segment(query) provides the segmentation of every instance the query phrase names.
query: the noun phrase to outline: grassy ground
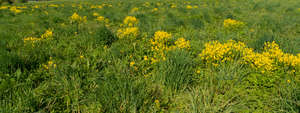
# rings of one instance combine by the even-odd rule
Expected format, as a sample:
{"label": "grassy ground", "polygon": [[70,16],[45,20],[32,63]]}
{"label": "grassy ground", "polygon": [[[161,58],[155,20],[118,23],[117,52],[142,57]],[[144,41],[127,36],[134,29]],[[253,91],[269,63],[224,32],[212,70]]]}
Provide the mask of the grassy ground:
{"label": "grassy ground", "polygon": [[227,0],[223,1],[215,0],[191,0],[187,1],[179,0],[130,0],[80,1],[57,1],[47,2],[32,2],[10,6],[4,5],[0,7],[0,113],[12,112],[16,113],[27,112],[77,112],[90,113],[107,112],[111,113],[146,112],[176,112],[180,113],[227,112],[249,113],[274,112],[300,113],[300,0]]}

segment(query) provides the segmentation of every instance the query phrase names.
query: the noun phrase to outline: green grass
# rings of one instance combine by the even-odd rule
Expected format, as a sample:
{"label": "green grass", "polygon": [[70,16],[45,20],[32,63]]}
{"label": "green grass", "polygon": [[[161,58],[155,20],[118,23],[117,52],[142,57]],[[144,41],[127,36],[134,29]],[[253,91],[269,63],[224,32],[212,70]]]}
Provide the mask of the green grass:
{"label": "green grass", "polygon": [[[95,1],[97,0],[82,1],[59,0],[49,2],[31,2],[23,4],[14,4],[18,6],[28,6],[19,13],[14,13],[8,9],[0,9],[0,112],[6,113],[33,112],[43,113],[70,112],[97,113],[101,112],[116,113],[155,112],[194,113],[217,112],[258,113],[265,112],[300,113],[300,68],[295,68],[295,72],[289,72],[290,67],[279,69],[271,73],[262,73],[246,65],[242,64],[240,59],[236,59],[232,62],[221,63],[218,67],[208,65],[198,56],[204,48],[204,44],[210,41],[217,40],[224,43],[230,39],[243,42],[248,46],[258,52],[263,51],[265,41],[275,41],[285,53],[296,55],[300,53],[300,0],[227,0],[223,1],[215,0],[191,0],[187,2],[180,0],[132,0],[128,1],[118,0]],[[157,30],[165,31],[172,34],[171,43],[182,37],[190,41],[191,49],[178,49],[164,52],[166,59],[153,64],[149,63],[153,54],[150,41]],[[138,20],[139,35],[136,37],[118,38],[117,31],[126,16],[135,16]],[[243,22],[245,26],[235,30],[228,30],[224,28],[223,21],[229,18]],[[51,38],[32,43],[24,42],[25,37],[40,37],[48,28],[54,32]],[[83,23],[71,23],[70,17],[76,12],[81,16],[87,16],[87,21]],[[105,24],[95,20],[94,12],[110,20]],[[45,69],[45,65],[49,64],[50,60],[56,65]],[[94,5],[102,5],[107,4],[101,9],[90,7]],[[199,7],[191,10],[186,8],[188,4]],[[49,7],[49,4],[56,4],[60,7]],[[140,9],[136,12],[130,12],[135,7]],[[146,2],[150,2],[148,7],[142,6]],[[177,8],[171,8],[172,3],[176,4]],[[150,60],[144,60],[144,56],[148,56]],[[151,11],[155,8],[159,9],[155,12]],[[136,63],[130,67],[131,62]],[[39,8],[33,8],[37,4]]]}

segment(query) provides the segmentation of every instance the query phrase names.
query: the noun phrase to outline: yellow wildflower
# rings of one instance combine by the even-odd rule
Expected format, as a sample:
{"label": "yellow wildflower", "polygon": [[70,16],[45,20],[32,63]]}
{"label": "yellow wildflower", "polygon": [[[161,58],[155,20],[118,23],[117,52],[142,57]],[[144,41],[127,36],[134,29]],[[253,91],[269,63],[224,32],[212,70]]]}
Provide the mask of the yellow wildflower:
{"label": "yellow wildflower", "polygon": [[199,74],[202,72],[199,70],[197,70],[196,73]]}
{"label": "yellow wildflower", "polygon": [[102,16],[98,16],[96,20],[99,21],[104,21],[106,19]]}
{"label": "yellow wildflower", "polygon": [[155,8],[151,11],[154,12],[158,11],[158,8]]}
{"label": "yellow wildflower", "polygon": [[34,43],[35,42],[39,41],[40,39],[41,38],[32,37],[28,37],[23,39],[25,44],[27,42],[29,41]]}
{"label": "yellow wildflower", "polygon": [[47,31],[43,34],[41,36],[42,39],[46,38],[54,36],[53,35],[53,34],[52,30],[45,30]]}
{"label": "yellow wildflower", "polygon": [[190,42],[185,40],[184,38],[180,38],[176,40],[178,41],[175,42],[176,47],[177,47],[182,49],[183,48],[190,48]]}
{"label": "yellow wildflower", "polygon": [[147,61],[148,59],[148,57],[146,56],[144,56],[144,60]]}
{"label": "yellow wildflower", "polygon": [[94,11],[93,16],[95,16],[95,17],[99,16],[99,14],[95,12]]}
{"label": "yellow wildflower", "polygon": [[8,9],[8,6],[0,6],[0,10]]}
{"label": "yellow wildflower", "polygon": [[82,55],[80,55],[80,59],[83,59],[85,57]]}
{"label": "yellow wildflower", "polygon": [[148,2],[146,2],[142,5],[145,7],[149,7],[150,5],[150,3]]}
{"label": "yellow wildflower", "polygon": [[10,11],[15,13],[19,13],[23,11],[18,9],[17,8],[16,6],[12,6],[11,8],[10,6]]}
{"label": "yellow wildflower", "polygon": [[130,27],[131,27],[137,24],[138,22],[137,18],[132,16],[127,16],[123,21],[124,25],[126,25]]}
{"label": "yellow wildflower", "polygon": [[47,6],[52,7],[57,7],[55,8],[59,7],[59,6],[55,4],[51,4]]}
{"label": "yellow wildflower", "polygon": [[189,5],[187,5],[186,8],[189,9],[193,9],[193,6]]}
{"label": "yellow wildflower", "polygon": [[140,9],[136,7],[135,6],[132,10],[131,8],[131,13],[134,13],[138,11]]}
{"label": "yellow wildflower", "polygon": [[173,3],[171,6],[171,8],[176,8],[177,7],[176,4]]}
{"label": "yellow wildflower", "polygon": [[122,39],[122,38],[131,36],[134,37],[134,38],[138,36],[139,31],[137,27],[127,27],[129,28],[124,28],[118,29],[117,34],[118,37]]}
{"label": "yellow wildflower", "polygon": [[33,6],[33,8],[37,8],[36,9],[40,7],[38,5],[34,5],[36,6]]}
{"label": "yellow wildflower", "polygon": [[77,13],[73,13],[73,15],[69,18],[71,18],[71,22],[78,22],[78,23],[82,22],[86,22],[87,21],[86,16],[81,17],[81,15],[80,17]]}
{"label": "yellow wildflower", "polygon": [[232,29],[240,28],[244,26],[246,24],[243,22],[231,19],[227,19],[225,20],[224,20],[223,24],[225,28]]}
{"label": "yellow wildflower", "polygon": [[131,64],[130,65],[131,67],[134,66],[135,62],[133,61],[129,63]]}

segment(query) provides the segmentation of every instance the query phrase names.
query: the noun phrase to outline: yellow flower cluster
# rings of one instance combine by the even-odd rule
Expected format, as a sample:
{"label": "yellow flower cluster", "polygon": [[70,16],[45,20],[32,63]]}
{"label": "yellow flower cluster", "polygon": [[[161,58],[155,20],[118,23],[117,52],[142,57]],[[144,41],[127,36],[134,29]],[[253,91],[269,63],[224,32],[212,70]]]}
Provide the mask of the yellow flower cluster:
{"label": "yellow flower cluster", "polygon": [[101,5],[92,5],[91,7],[92,9],[99,8],[97,9],[102,9],[104,7]]}
{"label": "yellow flower cluster", "polygon": [[243,58],[244,62],[242,62],[251,66],[251,67],[261,71],[263,73],[271,71],[275,69],[274,64],[273,66],[274,61],[269,57],[267,56],[269,55],[259,53],[251,52],[253,53],[243,56]]}
{"label": "yellow flower cluster", "polygon": [[228,19],[224,20],[223,24],[225,28],[230,29],[235,29],[240,28],[246,25],[245,24],[244,22],[243,22],[231,19]]}
{"label": "yellow flower cluster", "polygon": [[135,17],[131,16],[127,16],[123,21],[123,25],[122,23],[121,26],[123,28],[119,28],[117,31],[117,36],[121,39],[125,37],[129,37],[134,38],[138,36],[139,32],[139,31],[138,27],[133,27],[137,25],[138,21]]}
{"label": "yellow flower cluster", "polygon": [[134,26],[138,24],[138,21],[136,17],[131,16],[127,16],[123,21],[124,26],[126,26],[130,27]]}
{"label": "yellow flower cluster", "polygon": [[59,5],[53,4],[49,4],[48,7],[57,7],[55,8],[59,7]]}
{"label": "yellow flower cluster", "polygon": [[265,54],[269,57],[277,61],[278,65],[282,65],[290,67],[296,67],[297,65],[300,66],[300,54],[298,54],[298,56],[293,55],[291,54],[285,53],[280,49],[278,43],[277,45],[274,41],[272,42],[266,42],[265,45],[264,50],[264,54]]}
{"label": "yellow flower cluster", "polygon": [[46,30],[44,34],[42,34],[40,38],[34,37],[28,37],[23,39],[24,43],[31,42],[32,42],[32,44],[43,39],[46,39],[53,36],[53,34],[52,30]]}
{"label": "yellow flower cluster", "polygon": [[146,2],[142,5],[145,7],[149,7],[150,5],[150,3],[148,2]]}
{"label": "yellow flower cluster", "polygon": [[152,45],[151,49],[154,53],[154,58],[151,59],[152,63],[158,62],[161,57],[164,61],[166,59],[165,56],[164,52],[169,50],[173,48],[169,47],[168,41],[172,36],[171,34],[163,31],[157,31],[157,33],[156,31],[152,40],[150,40],[150,41]]}
{"label": "yellow flower cluster", "polygon": [[97,21],[102,22],[109,23],[109,19],[106,18],[102,16],[98,16],[96,19]]}
{"label": "yellow flower cluster", "polygon": [[49,70],[51,68],[56,68],[56,65],[53,61],[51,56],[50,59],[47,63],[42,65],[44,68],[44,69]]}
{"label": "yellow flower cluster", "polygon": [[40,38],[32,37],[28,37],[23,39],[24,43],[28,42],[29,41],[33,43],[34,43],[40,40]]}
{"label": "yellow flower cluster", "polygon": [[86,22],[87,21],[87,17],[85,16],[82,17],[77,14],[78,13],[73,13],[74,14],[70,17],[71,19],[72,24],[73,23],[76,22],[74,23],[79,23]]}
{"label": "yellow flower cluster", "polygon": [[10,7],[6,6],[0,6],[0,10],[8,9]]}
{"label": "yellow flower cluster", "polygon": [[179,38],[178,40],[177,38],[177,41],[175,41],[176,48],[177,47],[181,49],[186,48],[190,48],[190,41],[187,41],[183,38]]}
{"label": "yellow flower cluster", "polygon": [[205,49],[198,55],[200,56],[202,60],[204,60],[208,63],[217,63],[229,61],[230,61],[234,60],[232,59],[237,55],[233,53],[239,52],[246,48],[244,43],[240,42],[236,42],[232,40],[229,40],[229,41],[223,44],[217,41],[210,42],[205,44]]}
{"label": "yellow flower cluster", "polygon": [[100,16],[99,13],[94,12],[93,15],[93,16],[98,17],[96,16]]}
{"label": "yellow flower cluster", "polygon": [[10,11],[15,13],[19,13],[23,11],[19,9],[18,10],[16,6],[12,6],[11,8],[10,6]]}
{"label": "yellow flower cluster", "polygon": [[172,3],[171,6],[171,8],[176,8],[178,6],[176,4]]}
{"label": "yellow flower cluster", "polygon": [[121,39],[125,37],[134,37],[134,38],[138,36],[139,31],[138,27],[126,27],[128,28],[124,28],[118,29],[117,34],[117,36]]}
{"label": "yellow flower cluster", "polygon": [[153,8],[151,12],[155,12],[158,11],[158,8]]}
{"label": "yellow flower cluster", "polygon": [[139,8],[135,7],[133,9],[132,8],[130,12],[133,13],[134,13],[139,11]]}
{"label": "yellow flower cluster", "polygon": [[104,21],[106,19],[102,16],[99,16],[95,19],[98,21]]}
{"label": "yellow flower cluster", "polygon": [[40,7],[37,5],[35,5],[31,8],[36,8],[36,9]]}
{"label": "yellow flower cluster", "polygon": [[174,44],[173,43],[169,43],[171,42],[170,40],[172,37],[173,36],[169,33],[162,31],[159,31],[155,32],[154,36],[150,41],[151,45],[151,52],[152,50],[154,54],[153,58],[151,58],[152,63],[154,63],[160,61],[160,59],[164,60],[166,59],[165,54],[165,52],[178,48],[181,49],[186,48],[190,48],[190,42],[185,40],[184,38],[180,38],[176,40]]}
{"label": "yellow flower cluster", "polygon": [[44,34],[41,35],[41,38],[44,39],[50,37],[54,36],[53,35],[53,34],[52,30],[46,30]]}
{"label": "yellow flower cluster", "polygon": [[99,15],[98,13],[94,12],[93,15],[93,16],[97,18],[94,20],[101,22],[109,23],[109,19],[108,19],[104,17]]}
{"label": "yellow flower cluster", "polygon": [[190,5],[189,5],[187,5],[186,8],[189,9],[195,9],[199,7],[195,5],[194,6]]}
{"label": "yellow flower cluster", "polygon": [[22,9],[26,9],[28,7],[26,6],[17,6],[17,8]]}
{"label": "yellow flower cluster", "polygon": [[300,67],[300,54],[297,56],[283,52],[275,42],[266,42],[265,44],[264,51],[261,53],[254,52],[252,48],[248,48],[244,43],[230,40],[228,42],[224,43],[223,44],[217,41],[210,42],[205,44],[205,49],[199,54],[200,58],[208,64],[213,64],[214,66],[218,66],[218,64],[224,62],[228,61],[232,61],[235,59],[241,59],[243,64],[246,64],[257,70],[261,71],[263,73],[267,72],[271,72],[281,67],[287,67],[292,69],[293,71],[296,68]]}

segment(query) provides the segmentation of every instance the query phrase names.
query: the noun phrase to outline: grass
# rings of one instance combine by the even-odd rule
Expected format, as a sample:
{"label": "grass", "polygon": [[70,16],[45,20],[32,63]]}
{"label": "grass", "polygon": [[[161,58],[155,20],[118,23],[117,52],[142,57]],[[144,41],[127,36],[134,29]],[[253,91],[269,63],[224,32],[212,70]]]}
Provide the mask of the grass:
{"label": "grass", "polygon": [[[216,40],[223,44],[229,40],[241,41],[249,48],[253,48],[253,52],[264,53],[265,42],[276,42],[284,53],[296,57],[285,62],[299,62],[300,44],[300,30],[299,26],[300,20],[300,2],[296,0],[283,1],[279,0],[226,0],[221,2],[217,0],[190,1],[172,0],[148,0],[144,1],[136,0],[127,1],[117,0],[98,1],[94,0],[84,1],[57,0],[49,2],[31,2],[23,4],[17,4],[1,9],[4,5],[0,6],[0,112],[36,112],[40,113],[47,112],[83,112],[93,113],[106,112],[110,113],[145,112],[185,112],[189,113],[216,112],[240,112],[244,113],[261,112],[287,112],[296,113],[300,112],[300,68],[299,64],[292,65],[276,63],[272,63],[275,69],[265,73],[259,69],[245,63],[242,54],[236,56],[230,61],[221,62],[221,59],[214,62],[205,61],[199,56],[206,48],[205,44]],[[124,19],[128,16],[133,16],[139,21],[132,26],[138,28],[137,35],[131,35],[120,37],[118,30],[122,28],[130,28],[130,25],[124,24]],[[167,37],[155,40],[164,47],[154,51],[151,47],[155,47],[152,43],[157,31],[164,31],[172,35],[166,41]],[[223,21],[227,19],[234,19],[244,24],[226,29]],[[93,13],[97,13],[110,21],[97,21]],[[189,46],[181,48],[175,44],[182,36],[185,40],[181,44]],[[74,12],[85,19],[70,19]],[[26,6],[26,8],[17,7],[21,12],[12,11],[12,6]],[[36,37],[37,41],[24,41],[29,37]],[[45,36],[47,30],[53,31],[51,35]]]}

